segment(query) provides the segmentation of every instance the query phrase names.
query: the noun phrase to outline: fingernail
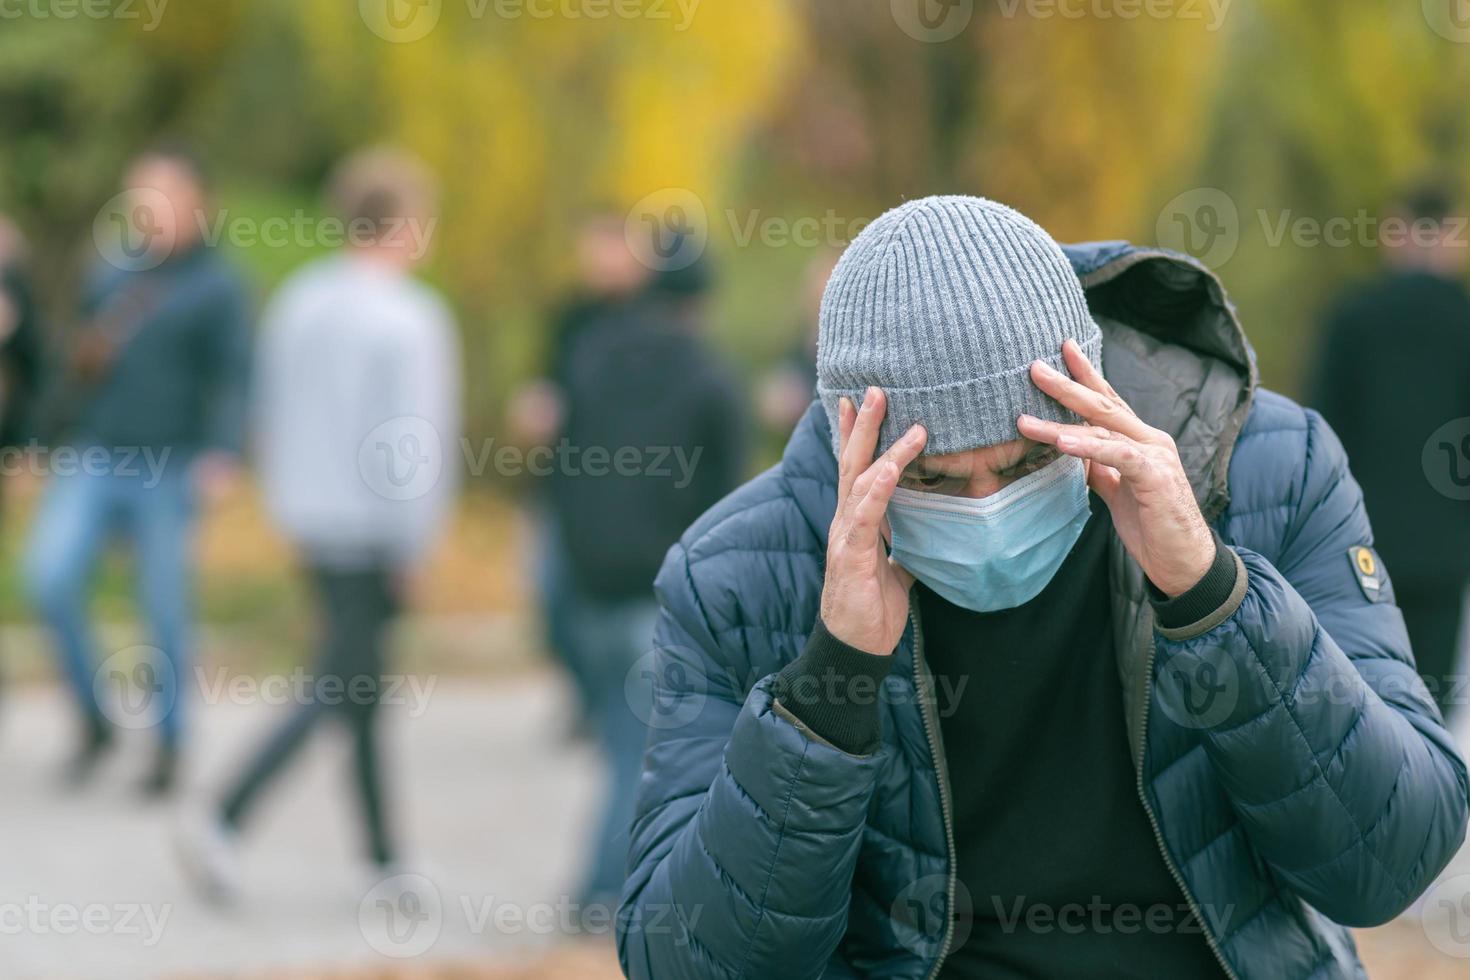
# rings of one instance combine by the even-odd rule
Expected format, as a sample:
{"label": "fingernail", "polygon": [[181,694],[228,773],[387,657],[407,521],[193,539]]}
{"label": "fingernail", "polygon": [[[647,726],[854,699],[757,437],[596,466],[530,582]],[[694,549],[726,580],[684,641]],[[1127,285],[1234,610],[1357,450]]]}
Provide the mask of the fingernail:
{"label": "fingernail", "polygon": [[1025,413],[1018,416],[1018,423],[1040,421],[1035,417]]}
{"label": "fingernail", "polygon": [[1039,368],[1043,373],[1050,374],[1057,373],[1050,365],[1039,359],[1033,362],[1033,366]]}
{"label": "fingernail", "polygon": [[906,438],[911,438],[919,434],[923,433],[924,430],[922,425],[918,423],[914,423],[907,431],[905,435]]}
{"label": "fingernail", "polygon": [[842,396],[839,400],[840,409],[852,409],[852,402],[848,397]]}

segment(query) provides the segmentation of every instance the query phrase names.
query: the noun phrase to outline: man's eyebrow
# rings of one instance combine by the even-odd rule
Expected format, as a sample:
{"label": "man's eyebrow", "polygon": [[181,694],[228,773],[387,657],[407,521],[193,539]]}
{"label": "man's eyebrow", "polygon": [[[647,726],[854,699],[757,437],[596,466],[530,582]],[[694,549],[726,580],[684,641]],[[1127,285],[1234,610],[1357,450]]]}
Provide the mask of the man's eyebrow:
{"label": "man's eyebrow", "polygon": [[915,459],[903,471],[910,474],[922,474],[930,476],[969,476],[970,462],[969,458],[944,460],[934,457],[919,456]]}
{"label": "man's eyebrow", "polygon": [[1045,457],[1049,458],[1059,453],[1054,446],[1045,443],[1027,440],[1021,450],[1016,454],[1014,458],[1000,463],[995,467],[994,471],[1002,474],[1025,464],[1034,457]]}
{"label": "man's eyebrow", "polygon": [[1007,469],[1018,465],[1024,461],[1030,453],[1034,451],[1040,444],[1028,439],[1016,444],[1015,448],[999,455],[995,461],[998,469]]}

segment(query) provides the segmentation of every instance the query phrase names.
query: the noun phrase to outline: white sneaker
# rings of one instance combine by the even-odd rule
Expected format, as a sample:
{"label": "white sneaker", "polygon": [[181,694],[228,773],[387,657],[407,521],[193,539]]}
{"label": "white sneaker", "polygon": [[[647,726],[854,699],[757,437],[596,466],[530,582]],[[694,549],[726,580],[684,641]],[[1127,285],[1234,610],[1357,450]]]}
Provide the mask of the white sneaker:
{"label": "white sneaker", "polygon": [[185,815],[176,838],[176,849],[186,877],[203,898],[216,905],[231,905],[239,899],[241,876],[237,833],[221,821],[214,810],[199,810]]}

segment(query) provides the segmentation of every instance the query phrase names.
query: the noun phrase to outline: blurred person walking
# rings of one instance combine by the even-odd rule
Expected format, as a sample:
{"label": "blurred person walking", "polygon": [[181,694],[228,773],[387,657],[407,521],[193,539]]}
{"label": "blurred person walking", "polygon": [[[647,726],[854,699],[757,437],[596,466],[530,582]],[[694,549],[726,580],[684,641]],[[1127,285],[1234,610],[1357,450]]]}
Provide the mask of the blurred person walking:
{"label": "blurred person walking", "polygon": [[[1426,441],[1442,426],[1457,419],[1470,420],[1470,294],[1463,281],[1470,252],[1470,240],[1449,191],[1435,184],[1425,184],[1408,194],[1398,210],[1408,233],[1383,236],[1384,272],[1377,279],[1354,288],[1339,300],[1326,319],[1310,397],[1341,438],[1373,519],[1377,547],[1392,575],[1394,591],[1408,628],[1419,671],[1444,712],[1463,703],[1470,692],[1456,663],[1465,591],[1470,575],[1470,506],[1441,492],[1425,468]],[[1448,461],[1429,448],[1434,465],[1449,465],[1452,480],[1465,461],[1452,454]]]}
{"label": "blurred person walking", "polygon": [[437,183],[421,162],[391,149],[373,149],[344,160],[329,184],[328,196],[347,226],[350,242],[344,252],[305,266],[282,286],[264,314],[259,358],[256,430],[260,477],[271,516],[296,547],[315,596],[322,633],[309,693],[276,726],[205,816],[188,827],[181,854],[202,891],[219,901],[234,897],[238,876],[236,838],[265,791],[285,770],[316,726],[329,713],[343,723],[352,738],[354,775],[369,857],[381,872],[399,853],[389,821],[378,740],[390,626],[412,596],[426,556],[439,534],[455,499],[460,429],[461,362],[453,314],[439,295],[409,274],[426,253],[436,221]]}
{"label": "blurred person walking", "polygon": [[83,725],[81,745],[67,773],[74,783],[87,778],[114,739],[112,705],[99,697],[109,682],[128,683],[122,668],[100,677],[88,608],[94,569],[110,536],[121,537],[133,551],[140,604],[156,647],[143,647],[121,710],[158,728],[159,747],[143,789],[152,796],[168,792],[174,784],[182,736],[183,680],[192,658],[192,545],[200,495],[211,501],[228,492],[237,478],[246,407],[250,341],[248,296],[239,276],[201,238],[209,188],[199,160],[182,147],[165,147],[141,154],[126,171],[119,243],[98,243],[106,262],[86,292],[82,320],[69,342],[66,369],[53,404],[50,476],[29,543],[25,575],[38,613],[55,634]]}
{"label": "blurred person walking", "polygon": [[[555,445],[564,435],[568,373],[578,341],[596,324],[620,317],[642,298],[651,273],[628,246],[623,216],[611,210],[595,210],[582,221],[576,237],[577,286],[550,318],[543,376],[521,386],[510,398],[507,414],[515,439],[533,446]],[[597,692],[594,666],[578,647],[570,623],[575,590],[561,528],[548,499],[532,499],[528,515],[532,537],[532,578],[535,582],[547,647],[572,683],[581,713],[574,728],[579,734],[592,715]]]}
{"label": "blurred person walking", "polygon": [[609,773],[609,786],[582,894],[583,906],[614,907],[624,879],[629,830],[648,726],[663,723],[648,672],[640,668],[640,658],[650,651],[657,608],[651,585],[667,551],[691,521],[740,482],[745,458],[745,423],[740,392],[726,364],[702,338],[709,273],[704,262],[656,275],[641,300],[590,325],[572,349],[564,372],[567,412],[562,456],[551,481],[556,520],[563,533],[573,588],[567,625],[577,649],[587,658],[594,725]]}

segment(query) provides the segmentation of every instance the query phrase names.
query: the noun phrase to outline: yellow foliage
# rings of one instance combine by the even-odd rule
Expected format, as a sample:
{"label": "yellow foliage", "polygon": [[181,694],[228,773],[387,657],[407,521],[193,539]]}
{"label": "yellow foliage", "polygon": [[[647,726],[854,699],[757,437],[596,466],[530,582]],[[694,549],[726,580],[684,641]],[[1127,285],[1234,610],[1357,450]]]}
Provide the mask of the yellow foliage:
{"label": "yellow foliage", "polygon": [[996,16],[983,25],[983,41],[987,70],[985,128],[976,151],[977,182],[990,194],[1027,212],[1062,240],[1123,237],[1142,226],[1159,188],[1198,166],[1218,80],[1225,40],[1204,21],[1159,18],[1117,19]]}

